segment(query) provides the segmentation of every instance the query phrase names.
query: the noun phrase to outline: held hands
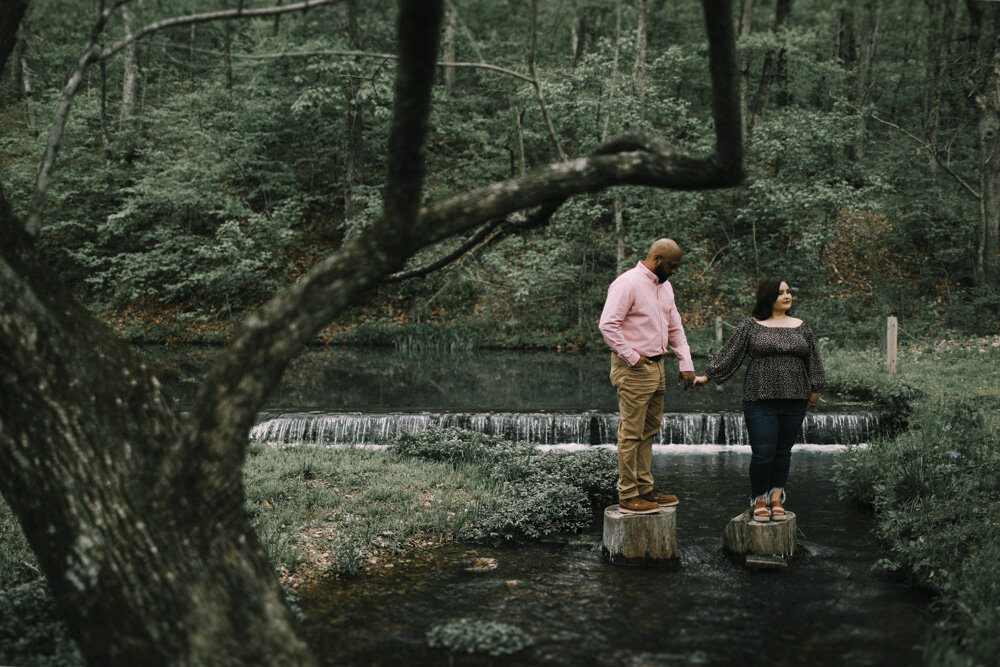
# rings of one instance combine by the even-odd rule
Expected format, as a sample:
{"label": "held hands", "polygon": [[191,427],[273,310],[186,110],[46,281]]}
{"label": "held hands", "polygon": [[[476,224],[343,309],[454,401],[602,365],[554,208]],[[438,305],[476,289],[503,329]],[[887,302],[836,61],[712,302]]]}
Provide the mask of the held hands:
{"label": "held hands", "polygon": [[807,405],[807,410],[813,409],[818,402],[821,393],[815,392],[810,395]]}
{"label": "held hands", "polygon": [[683,387],[685,391],[692,388],[696,385],[696,379],[694,371],[681,371],[679,374],[678,385]]}
{"label": "held hands", "polygon": [[706,384],[709,382],[708,376],[702,375],[695,378],[692,386],[695,387]]}

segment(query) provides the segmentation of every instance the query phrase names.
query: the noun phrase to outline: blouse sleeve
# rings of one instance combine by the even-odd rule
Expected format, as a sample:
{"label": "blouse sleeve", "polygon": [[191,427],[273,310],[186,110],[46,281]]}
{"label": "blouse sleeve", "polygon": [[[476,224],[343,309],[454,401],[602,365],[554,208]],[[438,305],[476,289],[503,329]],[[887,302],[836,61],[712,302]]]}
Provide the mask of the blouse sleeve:
{"label": "blouse sleeve", "polygon": [[803,325],[804,334],[809,345],[809,352],[806,364],[809,383],[811,392],[818,393],[822,391],[825,381],[825,375],[824,370],[813,332],[807,325]]}
{"label": "blouse sleeve", "polygon": [[751,319],[747,319],[735,328],[729,339],[720,351],[710,362],[706,374],[711,380],[720,383],[724,382],[736,372],[742,364],[746,353],[752,325]]}

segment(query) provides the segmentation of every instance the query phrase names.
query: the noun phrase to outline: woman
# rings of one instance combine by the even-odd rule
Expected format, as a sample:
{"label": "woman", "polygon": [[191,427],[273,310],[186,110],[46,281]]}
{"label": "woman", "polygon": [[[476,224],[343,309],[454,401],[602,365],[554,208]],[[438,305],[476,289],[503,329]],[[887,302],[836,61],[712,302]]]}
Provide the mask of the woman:
{"label": "woman", "polygon": [[793,301],[788,283],[778,278],[768,278],[760,283],[752,315],[739,324],[723,348],[710,363],[705,375],[696,378],[695,386],[711,381],[724,382],[741,366],[745,357],[749,357],[743,392],[744,416],[752,450],[749,472],[751,490],[752,518],[760,522],[786,520],[785,487],[789,471],[791,450],[807,411],[817,403],[825,379],[813,332],[803,321],[788,315]]}

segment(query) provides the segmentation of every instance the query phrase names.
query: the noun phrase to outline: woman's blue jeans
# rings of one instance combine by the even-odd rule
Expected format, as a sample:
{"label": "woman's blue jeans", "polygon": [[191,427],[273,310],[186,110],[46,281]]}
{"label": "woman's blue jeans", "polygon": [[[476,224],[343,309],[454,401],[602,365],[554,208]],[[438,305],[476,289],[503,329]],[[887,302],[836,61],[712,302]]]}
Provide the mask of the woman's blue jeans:
{"label": "woman's blue jeans", "polygon": [[752,452],[749,470],[752,499],[768,494],[773,489],[785,487],[790,467],[791,449],[798,435],[806,413],[807,399],[763,399],[756,401],[744,402],[744,417]]}

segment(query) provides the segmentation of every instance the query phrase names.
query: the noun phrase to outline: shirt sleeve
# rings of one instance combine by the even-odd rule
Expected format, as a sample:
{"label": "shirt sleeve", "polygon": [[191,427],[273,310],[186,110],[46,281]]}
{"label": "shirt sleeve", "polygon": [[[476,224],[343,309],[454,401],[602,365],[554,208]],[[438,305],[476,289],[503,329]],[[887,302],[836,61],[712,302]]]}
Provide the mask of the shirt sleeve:
{"label": "shirt sleeve", "polygon": [[823,366],[818,350],[815,337],[812,331],[807,325],[803,325],[803,330],[806,339],[809,345],[809,353],[806,363],[811,392],[818,393],[822,391],[825,383],[825,374]]}
{"label": "shirt sleeve", "polygon": [[681,317],[676,306],[676,301],[670,310],[668,322],[668,343],[679,363],[679,372],[695,371],[689,345],[687,341]]}
{"label": "shirt sleeve", "polygon": [[630,283],[620,280],[615,280],[609,287],[606,301],[599,322],[599,328],[607,344],[623,359],[632,366],[637,363],[641,355],[626,343],[622,329],[624,319],[634,303],[634,295]]}
{"label": "shirt sleeve", "polygon": [[729,379],[739,368],[742,364],[747,350],[752,326],[756,326],[748,318],[735,328],[732,334],[724,346],[709,364],[706,375],[715,382],[722,383]]}

